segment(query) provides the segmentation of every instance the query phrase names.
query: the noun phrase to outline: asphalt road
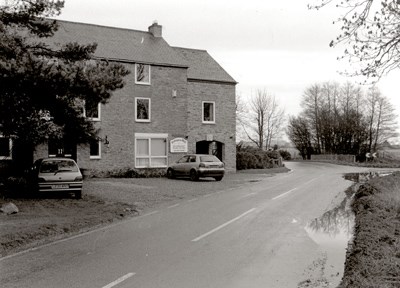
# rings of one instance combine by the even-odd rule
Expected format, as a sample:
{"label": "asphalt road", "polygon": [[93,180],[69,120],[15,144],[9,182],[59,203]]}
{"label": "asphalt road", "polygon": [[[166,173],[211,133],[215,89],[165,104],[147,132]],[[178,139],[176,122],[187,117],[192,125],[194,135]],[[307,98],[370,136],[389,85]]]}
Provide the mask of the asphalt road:
{"label": "asphalt road", "polygon": [[0,260],[0,287],[60,288],[83,287],[106,288],[138,287],[142,288],[155,287],[216,287],[220,288],[251,287],[298,287],[298,283],[321,273],[332,285],[340,280],[343,267],[344,255],[333,259],[329,258],[323,248],[309,238],[304,228],[311,220],[321,215],[344,195],[343,191],[352,184],[342,178],[343,172],[357,172],[365,169],[317,163],[286,163],[293,170],[289,173],[278,174],[273,177],[261,178],[259,182],[247,183],[240,188],[228,189],[166,206],[120,223],[5,258]]}

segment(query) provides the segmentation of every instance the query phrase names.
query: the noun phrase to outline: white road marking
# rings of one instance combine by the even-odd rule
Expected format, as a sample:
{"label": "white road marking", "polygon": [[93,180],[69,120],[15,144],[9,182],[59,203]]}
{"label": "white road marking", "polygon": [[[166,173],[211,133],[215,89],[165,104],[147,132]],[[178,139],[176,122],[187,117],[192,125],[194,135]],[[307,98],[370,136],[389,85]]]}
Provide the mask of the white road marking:
{"label": "white road marking", "polygon": [[241,199],[253,196],[254,195],[259,194],[255,192],[251,193],[250,193],[243,196],[238,199]]}
{"label": "white road marking", "polygon": [[203,234],[196,238],[190,241],[195,242],[196,242],[214,233],[223,228],[236,221],[250,213],[251,213],[257,209],[255,208],[253,208],[249,210],[231,220],[213,229],[208,232]]}
{"label": "white road marking", "polygon": [[141,218],[152,215],[160,212],[157,210],[154,211],[146,214],[140,215],[142,216],[137,216],[137,218]]}
{"label": "white road marking", "polygon": [[[307,182],[301,185],[306,185],[316,180],[318,178],[313,178],[315,179],[312,179]],[[323,176],[323,175],[322,174],[322,176]]]}
{"label": "white road marking", "polygon": [[181,204],[177,203],[179,204],[175,204],[167,207],[169,209],[179,206]]}
{"label": "white road marking", "polygon": [[188,202],[192,202],[198,200],[198,198],[194,198],[187,201]]}
{"label": "white road marking", "polygon": [[203,195],[204,199],[205,198],[212,196],[212,194],[207,194]]}
{"label": "white road marking", "polygon": [[273,198],[272,199],[272,200],[276,200],[282,197],[283,197],[297,189],[298,188],[293,188],[295,189],[292,189],[275,197]]}
{"label": "white road marking", "polygon": [[137,273],[129,273],[121,277],[107,285],[102,287],[103,288],[110,288],[115,286],[131,277],[135,275]]}

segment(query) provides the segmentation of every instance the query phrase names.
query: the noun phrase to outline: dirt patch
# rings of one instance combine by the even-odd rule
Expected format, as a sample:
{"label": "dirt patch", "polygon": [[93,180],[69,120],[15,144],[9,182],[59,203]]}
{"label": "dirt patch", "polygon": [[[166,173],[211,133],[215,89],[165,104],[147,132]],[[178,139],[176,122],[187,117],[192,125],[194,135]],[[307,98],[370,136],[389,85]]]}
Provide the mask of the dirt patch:
{"label": "dirt patch", "polygon": [[325,270],[326,265],[327,261],[327,254],[322,254],[321,257],[313,261],[313,263],[307,267],[306,274],[307,275],[308,275],[307,279],[299,283],[297,288],[317,288],[330,287],[330,284],[327,278]]}

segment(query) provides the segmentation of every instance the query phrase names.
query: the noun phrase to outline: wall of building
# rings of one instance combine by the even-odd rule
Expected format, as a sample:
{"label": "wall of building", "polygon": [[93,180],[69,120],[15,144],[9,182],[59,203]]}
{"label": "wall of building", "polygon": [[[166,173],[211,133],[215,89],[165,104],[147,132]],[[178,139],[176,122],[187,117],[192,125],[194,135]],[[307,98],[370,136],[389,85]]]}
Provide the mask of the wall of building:
{"label": "wall of building", "polygon": [[[235,113],[235,85],[229,84],[198,82],[187,82],[187,69],[182,68],[151,66],[151,85],[139,85],[134,82],[134,65],[127,65],[132,72],[126,79],[126,84],[124,88],[115,92],[106,105],[101,105],[101,120],[94,123],[99,130],[99,136],[104,140],[106,136],[109,144],[101,143],[101,159],[90,159],[89,147],[85,145],[80,145],[77,150],[77,161],[80,167],[87,170],[106,171],[124,168],[135,168],[135,133],[163,133],[168,134],[168,141],[177,138],[186,138],[188,142],[188,153],[196,153],[196,142],[210,139],[223,143],[223,161],[228,172],[236,172],[236,155],[235,132],[236,128]],[[135,121],[135,97],[151,98],[151,122],[141,123]],[[202,101],[215,101],[215,124],[202,124]],[[36,147],[35,159],[48,156],[47,144]],[[168,153],[168,163],[172,163],[184,155],[186,153]]]}
{"label": "wall of building", "polygon": [[[188,103],[188,112],[189,150],[196,153],[196,142],[204,140],[205,141],[211,139],[224,143],[223,156],[223,160],[227,171],[232,172],[236,171],[236,142],[235,135],[236,131],[235,94],[235,85],[227,84],[200,82],[189,82]],[[211,101],[215,102],[215,124],[206,124],[202,123],[202,101]]]}
{"label": "wall of building", "polygon": [[[187,107],[187,85],[186,78],[187,69],[181,68],[154,66],[151,67],[151,85],[145,85],[135,84],[134,77],[134,65],[127,65],[131,72],[127,77],[126,84],[123,89],[116,91],[108,103],[101,106],[101,121],[95,124],[100,130],[99,136],[104,140],[106,135],[109,142],[108,147],[102,143],[101,152],[101,159],[89,159],[89,153],[81,152],[81,156],[78,160],[80,166],[87,169],[104,170],[111,170],[117,168],[123,168],[127,167],[134,168],[135,162],[135,133],[167,133],[170,138],[181,137],[186,135]],[[135,121],[135,97],[143,97],[151,99],[151,122],[147,122],[143,123]],[[172,93],[176,90],[176,94]]]}

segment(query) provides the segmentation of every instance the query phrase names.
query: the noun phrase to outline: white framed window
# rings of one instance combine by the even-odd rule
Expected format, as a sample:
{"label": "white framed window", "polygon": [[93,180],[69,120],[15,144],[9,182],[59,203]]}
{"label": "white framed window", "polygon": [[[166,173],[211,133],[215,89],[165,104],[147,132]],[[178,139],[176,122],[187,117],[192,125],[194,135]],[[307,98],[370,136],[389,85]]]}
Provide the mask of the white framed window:
{"label": "white framed window", "polygon": [[202,123],[209,124],[215,124],[215,102],[211,101],[203,101],[202,104]]}
{"label": "white framed window", "polygon": [[92,121],[101,121],[101,103],[98,103],[98,104],[91,107],[85,103],[84,108],[84,117],[86,117],[90,119]]}
{"label": "white framed window", "polygon": [[136,84],[149,85],[151,84],[151,66],[147,64],[142,64],[136,63],[135,66],[135,82]]}
{"label": "white framed window", "polygon": [[146,98],[136,97],[135,100],[135,121],[140,122],[150,122],[151,120],[151,100],[150,98]]}
{"label": "white framed window", "polygon": [[101,140],[96,140],[98,139],[90,141],[89,145],[90,149],[90,159],[101,159]]}
{"label": "white framed window", "polygon": [[4,136],[0,135],[0,160],[11,160],[12,158],[12,139],[7,137],[2,137]]}
{"label": "white framed window", "polygon": [[135,168],[164,168],[168,166],[168,153],[167,155],[168,147],[168,143],[167,139],[169,134],[138,133],[135,133]]}

